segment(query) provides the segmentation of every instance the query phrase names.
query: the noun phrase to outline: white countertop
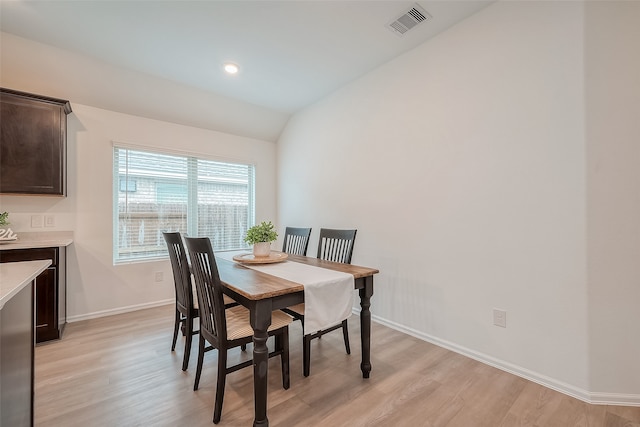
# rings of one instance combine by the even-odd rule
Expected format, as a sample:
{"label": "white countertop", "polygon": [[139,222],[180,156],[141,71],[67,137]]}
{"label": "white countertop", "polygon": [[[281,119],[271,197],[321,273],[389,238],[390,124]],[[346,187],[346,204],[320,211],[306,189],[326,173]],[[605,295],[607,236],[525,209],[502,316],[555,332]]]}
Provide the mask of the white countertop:
{"label": "white countertop", "polygon": [[39,261],[32,261],[5,263],[0,263],[0,310],[4,307],[5,303],[9,300],[26,286],[51,264],[51,260],[41,260]]}
{"label": "white countertop", "polygon": [[56,247],[65,247],[71,245],[73,242],[73,232],[65,231],[55,231],[51,232],[16,232],[18,239],[14,241],[0,243],[0,250],[21,249]]}

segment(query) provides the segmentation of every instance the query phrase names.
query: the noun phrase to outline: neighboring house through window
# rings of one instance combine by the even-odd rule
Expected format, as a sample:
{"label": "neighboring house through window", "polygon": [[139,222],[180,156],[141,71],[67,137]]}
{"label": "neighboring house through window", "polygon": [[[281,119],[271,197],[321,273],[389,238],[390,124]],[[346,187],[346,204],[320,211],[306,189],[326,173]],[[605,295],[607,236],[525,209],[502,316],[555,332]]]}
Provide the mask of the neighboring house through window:
{"label": "neighboring house through window", "polygon": [[243,238],[247,229],[254,224],[254,165],[216,161],[188,155],[147,151],[143,149],[131,148],[115,145],[114,152],[114,263],[158,258],[167,256],[167,249],[162,235],[163,231],[177,231],[189,236],[210,237],[214,250],[247,248]]}

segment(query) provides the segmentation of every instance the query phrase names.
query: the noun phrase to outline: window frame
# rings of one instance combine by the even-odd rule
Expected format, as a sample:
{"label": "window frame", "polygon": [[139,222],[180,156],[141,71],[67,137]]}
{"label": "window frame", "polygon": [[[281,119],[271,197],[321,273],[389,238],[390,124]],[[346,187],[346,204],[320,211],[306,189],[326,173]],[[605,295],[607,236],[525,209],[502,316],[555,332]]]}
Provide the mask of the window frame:
{"label": "window frame", "polygon": [[[246,178],[247,197],[246,228],[241,228],[243,237],[248,228],[255,225],[256,200],[255,187],[256,172],[257,166],[253,163],[236,159],[231,159],[198,153],[154,147],[120,143],[113,141],[112,163],[113,180],[112,191],[113,202],[112,211],[113,228],[112,233],[112,257],[114,265],[137,263],[167,259],[169,254],[165,246],[161,253],[123,258],[120,252],[120,203],[119,198],[122,188],[122,174],[117,168],[118,157],[122,150],[126,150],[138,153],[147,153],[151,155],[170,156],[186,159],[187,163],[186,186],[187,208],[185,218],[187,225],[186,235],[198,236],[198,209],[199,205],[198,194],[198,187],[202,181],[202,177],[197,175],[198,161],[219,163],[234,166],[244,166],[248,168]],[[249,248],[244,241],[240,247],[233,247],[213,248],[217,250],[235,250]],[[127,195],[135,191],[140,187],[136,183],[136,190],[123,192]],[[154,177],[160,181],[161,177]],[[124,188],[129,189],[126,183]]]}

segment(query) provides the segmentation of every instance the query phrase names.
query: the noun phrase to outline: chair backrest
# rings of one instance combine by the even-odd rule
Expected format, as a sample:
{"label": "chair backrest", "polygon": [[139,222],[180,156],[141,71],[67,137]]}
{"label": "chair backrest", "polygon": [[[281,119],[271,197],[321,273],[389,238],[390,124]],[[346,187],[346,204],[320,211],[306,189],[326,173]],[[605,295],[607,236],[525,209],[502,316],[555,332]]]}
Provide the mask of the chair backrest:
{"label": "chair backrest", "polygon": [[326,229],[322,228],[320,231],[320,235],[318,245],[317,258],[342,263],[350,264],[357,230],[346,230]]}
{"label": "chair backrest", "polygon": [[200,313],[200,332],[215,346],[219,345],[227,340],[227,330],[222,287],[211,243],[209,238],[190,238],[185,239],[191,262],[192,272],[194,276]]}
{"label": "chair backrest", "polygon": [[193,309],[194,303],[190,269],[184,245],[180,233],[176,232],[162,232],[167,245],[172,268],[177,303],[184,309],[189,310]]}
{"label": "chair backrest", "polygon": [[287,227],[286,226],[282,252],[290,254],[306,256],[311,232],[312,228],[305,228]]}

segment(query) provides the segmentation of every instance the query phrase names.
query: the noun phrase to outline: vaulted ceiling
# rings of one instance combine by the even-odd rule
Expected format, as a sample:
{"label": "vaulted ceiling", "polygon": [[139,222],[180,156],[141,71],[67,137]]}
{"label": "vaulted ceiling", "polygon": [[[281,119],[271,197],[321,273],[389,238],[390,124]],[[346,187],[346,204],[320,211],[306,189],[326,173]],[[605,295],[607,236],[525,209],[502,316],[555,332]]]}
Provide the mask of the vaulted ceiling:
{"label": "vaulted ceiling", "polygon": [[[235,133],[274,141],[289,116],[384,63],[422,43],[488,5],[491,1],[329,1],[241,1],[67,1],[1,1],[0,22],[2,31],[27,40],[58,48],[111,68],[108,85],[113,88],[128,84],[130,96],[146,97],[131,86],[132,74],[149,77],[144,84],[161,85],[169,98],[165,108],[169,108],[176,93],[194,97],[194,104],[200,107],[211,104],[211,113],[229,108],[239,115],[264,113],[275,126],[267,131],[247,132],[238,129]],[[120,90],[83,90],[77,102],[139,115],[155,116],[153,107],[145,114],[143,102],[132,102]],[[427,13],[426,19],[402,35],[387,25],[415,7]],[[206,116],[197,118],[184,109],[185,100],[180,101],[181,111],[167,111],[156,118],[178,122],[208,128]],[[241,72],[233,76],[226,75],[221,68],[226,61],[238,64]],[[73,83],[81,84],[82,76],[78,76]]]}

